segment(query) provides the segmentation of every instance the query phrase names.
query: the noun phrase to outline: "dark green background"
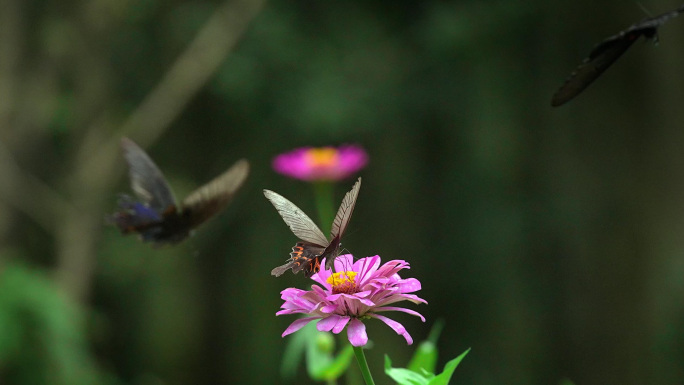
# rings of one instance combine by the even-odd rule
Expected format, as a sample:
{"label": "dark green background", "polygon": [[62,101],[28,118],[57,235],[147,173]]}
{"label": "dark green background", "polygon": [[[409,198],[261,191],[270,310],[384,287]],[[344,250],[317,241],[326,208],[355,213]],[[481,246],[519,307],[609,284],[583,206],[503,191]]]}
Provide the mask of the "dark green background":
{"label": "dark green background", "polygon": [[[316,219],[311,187],[277,174],[269,167],[273,156],[299,146],[356,143],[368,149],[370,161],[344,246],[358,257],[374,255],[411,262],[407,275],[421,280],[428,305],[410,306],[427,317],[425,325],[411,315],[394,315],[419,342],[439,317],[447,322],[440,341],[440,364],[472,347],[453,379],[452,384],[555,384],[567,376],[577,384],[680,384],[684,377],[684,16],[663,25],[659,46],[637,42],[607,73],[576,99],[557,109],[550,108],[550,96],[595,44],[644,17],[677,8],[677,1],[431,1],[298,1],[192,2],[149,0],[40,1],[4,0],[0,2],[0,349],[0,384],[282,384],[278,371],[287,339],[279,337],[294,316],[275,317],[282,288],[310,285],[302,276],[270,277],[270,270],[284,261],[295,239],[260,192],[267,187],[291,199]],[[243,157],[251,161],[251,176],[231,207],[178,247],[156,249],[105,225],[103,217],[115,209],[117,194],[130,191],[117,141],[125,134],[148,149],[180,198]],[[391,383],[381,370],[383,354],[390,353],[395,365],[404,365],[414,348],[378,321],[367,323],[374,347],[366,353],[378,384]],[[230,10],[196,52],[187,49],[219,9]],[[335,187],[338,201],[352,185],[352,178]],[[201,53],[222,46],[211,61]],[[294,383],[307,383],[304,368]],[[181,57],[190,58],[172,72]]]}

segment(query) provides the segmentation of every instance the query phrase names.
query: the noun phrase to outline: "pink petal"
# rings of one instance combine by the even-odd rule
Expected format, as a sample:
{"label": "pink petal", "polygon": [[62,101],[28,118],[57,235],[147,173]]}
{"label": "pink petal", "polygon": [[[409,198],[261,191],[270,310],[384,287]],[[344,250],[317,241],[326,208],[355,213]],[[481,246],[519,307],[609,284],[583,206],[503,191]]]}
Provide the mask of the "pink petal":
{"label": "pink petal", "polygon": [[316,304],[309,301],[304,300],[297,298],[284,303],[280,308],[293,310],[300,309],[308,311],[312,311],[316,309]]}
{"label": "pink petal", "polygon": [[425,322],[425,318],[419,313],[409,309],[398,307],[378,307],[372,310],[375,312],[392,311],[397,311],[402,312],[419,317],[422,321],[423,322]]}
{"label": "pink petal", "polygon": [[302,318],[297,320],[292,323],[288,327],[283,333],[280,337],[284,337],[299,330],[307,324],[312,321],[320,318],[322,317],[309,317],[307,318]]}
{"label": "pink petal", "polygon": [[[364,298],[369,296],[373,293],[372,292],[371,290],[363,290],[365,291],[360,291],[353,294],[353,296],[354,297],[360,298]],[[351,297],[352,295],[348,295]]]}
{"label": "pink petal", "polygon": [[353,264],[353,255],[351,254],[345,254],[338,256],[335,260],[334,264],[336,272],[337,271],[345,271],[352,270]]}
{"label": "pink petal", "polygon": [[406,300],[408,300],[414,303],[423,303],[427,304],[427,301],[415,295],[411,294],[402,294],[402,296],[404,296]]}
{"label": "pink petal", "polygon": [[372,278],[377,270],[380,263],[380,257],[376,255],[372,257],[363,258],[357,261],[353,266],[353,270],[359,273],[359,276],[357,276],[357,283],[361,286],[365,285],[366,281]]}
{"label": "pink petal", "polygon": [[403,325],[395,321],[383,316],[377,314],[373,314],[370,316],[378,319],[382,321],[395,331],[398,334],[403,336],[406,340],[410,346],[413,342],[413,341],[410,335],[403,326]]}
{"label": "pink petal", "polygon": [[422,289],[420,281],[414,278],[410,278],[403,280],[397,285],[402,293],[408,293],[418,291]]}
{"label": "pink petal", "polygon": [[304,291],[300,289],[292,288],[288,288],[281,291],[281,299],[285,300],[293,296],[297,296],[299,295],[306,291]]}
{"label": "pink petal", "polygon": [[394,303],[408,300],[409,301],[417,304],[424,303],[428,302],[414,295],[406,294],[400,294],[398,295],[393,295],[389,296],[376,300],[376,303],[380,306]]}
{"label": "pink petal", "polygon": [[338,315],[332,315],[322,319],[318,322],[316,326],[318,331],[323,331],[327,332],[332,330],[335,326],[340,318],[343,318]]}
{"label": "pink petal", "polygon": [[344,308],[347,309],[346,312],[347,314],[359,316],[364,314],[367,310],[367,306],[365,306],[361,303],[358,301],[352,300],[352,301],[344,299]]}
{"label": "pink petal", "polygon": [[340,317],[334,328],[332,329],[333,333],[337,334],[340,333],[349,322],[350,321],[350,317]]}
{"label": "pink petal", "polygon": [[395,276],[401,269],[409,268],[409,264],[402,260],[394,260],[386,262],[382,267],[378,268],[377,276],[391,277]]}
{"label": "pink petal", "polygon": [[368,306],[375,306],[374,302],[368,299],[363,298],[371,292],[359,292],[361,293],[349,294],[337,294],[331,295],[325,298],[328,302],[339,302],[341,297],[349,302],[354,301],[358,301]]}
{"label": "pink petal", "polygon": [[[312,292],[316,294],[320,299],[318,300],[321,300],[325,298],[328,294],[323,288],[317,285],[312,285]],[[328,287],[330,286],[329,284]]]}
{"label": "pink petal", "polygon": [[340,161],[340,168],[346,171],[347,174],[351,174],[363,168],[367,164],[368,160],[368,156],[364,149],[359,146],[355,145],[344,145],[339,147]]}
{"label": "pink petal", "polygon": [[310,312],[302,309],[283,309],[285,310],[281,310],[276,313],[276,316],[288,314],[295,314],[308,313]]}
{"label": "pink petal", "polygon": [[320,310],[320,311],[324,313],[329,314],[333,313],[337,311],[339,306],[336,304],[327,304],[329,305],[322,306]]}
{"label": "pink petal", "polygon": [[372,307],[376,306],[377,304],[374,302],[370,300],[361,298],[357,298],[353,300],[355,300],[367,306]]}
{"label": "pink petal", "polygon": [[333,302],[337,301],[342,295],[343,294],[332,294],[325,297],[325,299],[326,301]]}
{"label": "pink petal", "polygon": [[[322,286],[327,290],[331,290],[331,286],[328,282],[327,284],[327,279],[332,275],[332,271],[326,270],[322,268],[318,272],[313,275],[312,275],[311,279],[313,280]],[[325,266],[325,257],[321,262],[321,267]],[[312,285],[312,289],[317,286],[316,285]]]}
{"label": "pink petal", "polygon": [[352,345],[357,347],[366,345],[368,341],[368,338],[365,325],[357,319],[351,319],[348,325],[347,331],[349,340]]}
{"label": "pink petal", "polygon": [[310,164],[309,158],[311,150],[320,150],[309,147],[298,148],[287,153],[278,155],[273,161],[272,165],[275,170],[280,173],[291,177],[303,180],[340,180],[356,172],[365,166],[368,161],[368,156],[364,149],[359,146],[353,145],[345,145],[335,149],[336,153],[336,160],[333,164],[321,165]]}

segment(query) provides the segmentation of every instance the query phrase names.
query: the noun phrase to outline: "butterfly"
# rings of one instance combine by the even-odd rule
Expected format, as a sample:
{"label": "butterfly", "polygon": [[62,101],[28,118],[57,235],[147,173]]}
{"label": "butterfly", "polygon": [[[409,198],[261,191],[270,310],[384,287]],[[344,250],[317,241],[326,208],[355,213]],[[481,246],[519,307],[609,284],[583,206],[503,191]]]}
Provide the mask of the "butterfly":
{"label": "butterfly", "polygon": [[658,41],[657,29],[667,21],[677,16],[684,11],[684,4],[677,9],[646,20],[635,24],[615,35],[608,38],[596,46],[552,97],[551,106],[555,107],[564,104],[579,94],[594,81],[608,68],[641,36],[647,39]]}
{"label": "butterfly", "polygon": [[129,167],[129,175],[133,191],[140,201],[135,200],[124,194],[119,201],[119,210],[110,219],[124,234],[138,233],[143,240],[159,244],[180,242],[189,236],[192,230],[226,207],[236,192],[243,184],[249,174],[249,163],[243,159],[238,161],[225,172],[193,192],[178,205],[169,186],[161,171],[144,151],[135,143],[127,138],[122,138],[121,143],[122,150]]}
{"label": "butterfly", "polygon": [[331,235],[331,240],[328,240],[322,232],[304,212],[291,202],[282,196],[270,190],[264,190],[265,197],[271,202],[290,229],[301,240],[292,248],[291,257],[287,263],[272,270],[271,274],[277,277],[281,275],[289,269],[295,274],[303,270],[307,278],[320,270],[320,264],[323,258],[326,258],[325,269],[332,269],[334,260],[338,256],[342,236],[349,222],[355,206],[361,184],[361,178],[359,178],[352,188],[345,196],[339,208],[332,224]]}

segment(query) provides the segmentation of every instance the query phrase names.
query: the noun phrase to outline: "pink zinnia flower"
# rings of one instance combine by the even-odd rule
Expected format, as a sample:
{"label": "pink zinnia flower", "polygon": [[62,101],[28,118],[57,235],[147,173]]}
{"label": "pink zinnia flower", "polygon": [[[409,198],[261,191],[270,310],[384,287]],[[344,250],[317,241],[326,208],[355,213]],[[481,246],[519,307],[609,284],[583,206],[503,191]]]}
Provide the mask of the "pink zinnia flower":
{"label": "pink zinnia flower", "polygon": [[281,154],[276,157],[273,162],[273,168],[278,172],[287,176],[306,181],[319,181],[321,180],[332,181],[340,180],[352,175],[364,167],[368,161],[368,157],[364,149],[359,146],[353,145],[343,145],[338,148],[332,147],[322,147],[318,148],[310,147],[299,148],[287,153]]}
{"label": "pink zinnia flower", "polygon": [[401,270],[409,268],[409,264],[402,260],[392,260],[380,266],[380,257],[376,256],[360,259],[354,263],[352,255],[348,254],[337,257],[335,261],[335,274],[330,270],[322,270],[310,277],[320,285],[312,285],[310,291],[293,288],[284,289],[281,293],[281,298],[285,301],[276,315],[301,313],[309,316],[295,321],[282,333],[283,337],[300,329],[310,322],[318,319],[317,330],[339,333],[347,326],[348,339],[353,346],[363,346],[369,341],[363,320],[374,318],[381,320],[396,332],[404,337],[409,345],[413,342],[410,335],[400,323],[379,314],[388,311],[399,311],[420,317],[425,322],[424,316],[412,310],[388,305],[405,300],[418,304],[428,302],[411,293],[421,289],[421,283],[415,278],[402,279],[397,273]]}

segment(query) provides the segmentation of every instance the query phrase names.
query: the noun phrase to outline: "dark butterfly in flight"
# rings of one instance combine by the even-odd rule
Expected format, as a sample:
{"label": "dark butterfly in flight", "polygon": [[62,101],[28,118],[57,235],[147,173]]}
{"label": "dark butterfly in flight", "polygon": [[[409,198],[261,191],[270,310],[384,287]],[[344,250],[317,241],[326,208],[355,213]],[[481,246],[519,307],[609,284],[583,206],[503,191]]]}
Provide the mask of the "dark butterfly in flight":
{"label": "dark butterfly in flight", "polygon": [[139,233],[143,241],[150,241],[158,244],[179,242],[188,237],[193,229],[226,207],[246,179],[249,172],[249,163],[243,159],[238,161],[225,172],[193,192],[178,205],[169,186],[161,171],[144,151],[130,139],[122,138],[121,145],[124,156],[129,166],[129,174],[132,188],[140,202],[124,194],[119,201],[119,210],[110,219],[124,234]]}
{"label": "dark butterfly in flight", "polygon": [[657,29],[668,20],[677,16],[684,11],[684,4],[677,9],[652,18],[648,18],[605,40],[596,46],[552,97],[551,104],[554,107],[564,104],[579,94],[595,80],[608,68],[642,35],[647,39],[658,41]]}
{"label": "dark butterfly in flight", "polygon": [[355,206],[361,184],[361,178],[359,178],[352,188],[345,196],[338,210],[333,222],[331,232],[331,240],[328,240],[322,232],[306,214],[289,200],[270,190],[264,190],[264,195],[274,206],[292,232],[301,240],[292,248],[291,257],[286,264],[273,269],[271,274],[277,277],[281,275],[289,269],[295,274],[303,270],[306,277],[309,277],[320,270],[321,259],[326,258],[325,269],[332,269],[335,258],[339,255],[341,238],[349,222]]}

